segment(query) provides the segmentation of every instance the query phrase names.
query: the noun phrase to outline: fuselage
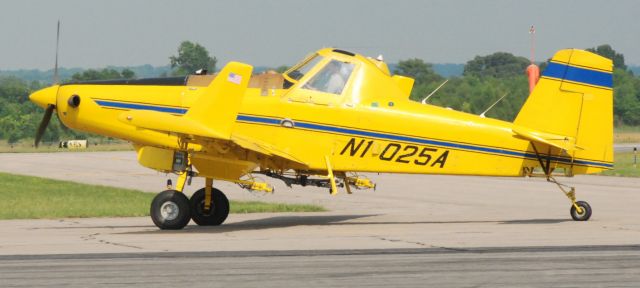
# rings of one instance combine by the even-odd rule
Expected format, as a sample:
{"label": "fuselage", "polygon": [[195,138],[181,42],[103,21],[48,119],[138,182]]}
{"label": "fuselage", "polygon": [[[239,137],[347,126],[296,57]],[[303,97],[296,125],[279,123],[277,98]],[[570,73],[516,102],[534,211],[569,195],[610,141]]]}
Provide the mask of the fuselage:
{"label": "fuselage", "polygon": [[[290,154],[308,165],[305,169],[312,171],[326,171],[325,155],[329,157],[334,171],[512,176],[524,176],[540,165],[530,141],[517,137],[513,131],[513,123],[478,116],[409,100],[406,91],[402,91],[384,70],[372,64],[373,60],[320,50],[320,54],[328,60],[352,61],[355,67],[341,94],[330,94],[306,89],[302,86],[308,78],[304,77],[286,89],[282,87],[269,87],[259,83],[247,89],[233,129],[243,135],[249,135]],[[57,112],[64,123],[72,128],[130,141],[139,147],[149,146],[179,149],[176,135],[137,128],[117,120],[118,116],[125,110],[152,110],[183,117],[205,90],[206,84],[182,85],[149,82],[133,84],[114,83],[66,84],[57,89]],[[196,166],[216,162],[210,169],[200,169],[214,174],[226,165],[241,165],[244,172],[249,172],[262,164],[253,157],[218,149],[195,148],[201,152],[194,154]],[[549,158],[552,167],[570,170],[570,174],[591,173],[603,169],[589,159],[573,159],[567,155]],[[82,96],[81,109],[69,108],[66,100],[72,95]],[[212,175],[216,178],[233,179],[236,175]],[[225,107],[212,107],[212,113]],[[317,72],[318,68],[313,68],[309,73]]]}

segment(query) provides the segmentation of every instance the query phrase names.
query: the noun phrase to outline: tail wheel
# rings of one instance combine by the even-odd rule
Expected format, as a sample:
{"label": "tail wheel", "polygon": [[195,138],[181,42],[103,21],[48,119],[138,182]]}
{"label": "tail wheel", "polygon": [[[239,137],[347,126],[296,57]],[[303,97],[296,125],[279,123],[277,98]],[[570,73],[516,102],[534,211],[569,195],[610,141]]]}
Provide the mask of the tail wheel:
{"label": "tail wheel", "polygon": [[573,220],[578,221],[588,221],[592,214],[592,210],[590,206],[587,202],[583,201],[577,201],[576,204],[581,209],[580,213],[579,214],[576,208],[573,204],[570,211],[571,217],[572,215]]}
{"label": "tail wheel", "polygon": [[219,190],[213,187],[211,192],[212,192],[209,211],[205,211],[205,188],[202,188],[194,193],[190,199],[191,215],[193,221],[199,225],[204,226],[214,226],[221,225],[226,219],[229,213],[229,202],[226,196]]}
{"label": "tail wheel", "polygon": [[152,202],[150,211],[151,217],[155,225],[161,229],[175,230],[184,228],[190,220],[190,207],[188,198],[181,192],[174,190],[167,190],[156,195]]}

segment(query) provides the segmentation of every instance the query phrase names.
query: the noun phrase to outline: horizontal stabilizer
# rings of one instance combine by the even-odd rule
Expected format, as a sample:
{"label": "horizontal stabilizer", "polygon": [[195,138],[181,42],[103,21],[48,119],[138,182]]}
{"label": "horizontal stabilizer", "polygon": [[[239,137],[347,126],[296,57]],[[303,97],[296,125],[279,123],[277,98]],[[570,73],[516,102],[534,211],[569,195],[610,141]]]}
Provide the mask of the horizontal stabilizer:
{"label": "horizontal stabilizer", "polygon": [[517,136],[530,141],[544,144],[564,150],[568,152],[577,150],[581,150],[583,149],[575,145],[575,138],[566,136],[559,135],[537,131],[530,129],[522,127],[514,127],[512,130]]}

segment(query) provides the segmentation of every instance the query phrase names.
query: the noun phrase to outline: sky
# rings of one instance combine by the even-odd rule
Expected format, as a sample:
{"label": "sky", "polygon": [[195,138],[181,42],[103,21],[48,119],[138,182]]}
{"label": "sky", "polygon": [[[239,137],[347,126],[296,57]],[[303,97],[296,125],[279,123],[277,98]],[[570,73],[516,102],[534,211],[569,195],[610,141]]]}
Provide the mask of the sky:
{"label": "sky", "polygon": [[309,53],[323,47],[336,47],[374,57],[380,54],[390,63],[409,58],[419,58],[432,63],[463,63],[477,56],[502,51],[529,58],[530,52],[529,26],[535,25],[536,33],[535,57],[537,61],[550,58],[555,51],[565,48],[587,48],[606,43],[625,55],[626,64],[640,65],[640,1],[630,0],[605,1],[597,0],[563,1],[538,0],[524,1],[495,0],[377,1],[322,0],[318,1],[287,0],[173,1],[157,0],[99,1],[77,0],[38,1],[28,0],[2,0],[0,6],[0,70],[19,69],[50,69],[54,66],[56,22],[61,19],[59,63],[63,67],[99,68],[109,66],[168,65],[170,55],[175,55],[180,42],[187,40],[199,43],[218,59],[219,66],[229,61],[239,61],[258,66],[292,65]]}

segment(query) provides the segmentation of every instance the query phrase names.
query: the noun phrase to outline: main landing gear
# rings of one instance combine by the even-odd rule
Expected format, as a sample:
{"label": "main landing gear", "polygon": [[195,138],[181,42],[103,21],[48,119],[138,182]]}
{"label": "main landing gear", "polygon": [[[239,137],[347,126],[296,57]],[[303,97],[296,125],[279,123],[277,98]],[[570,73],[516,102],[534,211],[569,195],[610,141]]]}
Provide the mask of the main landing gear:
{"label": "main landing gear", "polygon": [[214,226],[222,224],[226,219],[229,213],[229,202],[226,196],[219,190],[212,187],[212,179],[207,178],[205,187],[195,192],[189,199],[181,192],[185,182],[178,178],[178,186],[176,190],[167,190],[160,193],[153,199],[150,210],[151,217],[155,225],[161,229],[172,230],[182,229],[192,220],[197,224],[201,226]]}

